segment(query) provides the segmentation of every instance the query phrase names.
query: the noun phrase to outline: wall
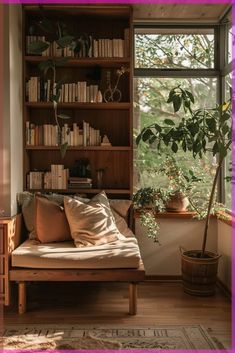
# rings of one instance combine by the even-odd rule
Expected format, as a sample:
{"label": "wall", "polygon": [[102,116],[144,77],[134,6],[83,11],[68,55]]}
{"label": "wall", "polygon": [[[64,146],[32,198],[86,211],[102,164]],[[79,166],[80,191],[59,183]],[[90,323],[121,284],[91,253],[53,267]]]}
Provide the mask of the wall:
{"label": "wall", "polygon": [[3,5],[3,43],[4,45],[3,56],[3,112],[2,121],[3,125],[2,134],[2,140],[1,159],[3,167],[3,174],[1,178],[1,188],[4,192],[1,196],[0,206],[1,216],[13,216],[16,212],[16,192],[21,191],[23,186],[22,179],[23,172],[22,171],[23,166],[22,151],[22,54],[21,33],[22,23],[21,5]]}
{"label": "wall", "polygon": [[[181,275],[181,262],[179,250],[179,246],[183,246],[186,250],[195,249],[200,249],[202,240],[204,221],[200,221],[193,219],[167,219],[159,219],[161,245],[154,244],[152,240],[147,237],[145,230],[141,226],[138,219],[136,222],[136,234],[139,244],[143,261],[144,263],[147,275],[172,276]],[[217,247],[217,219],[212,219],[210,223],[207,250],[216,251]]]}
{"label": "wall", "polygon": [[231,281],[232,267],[232,227],[229,225],[219,220],[218,221],[218,253],[222,255],[220,260],[218,272],[218,276],[222,283],[231,291],[231,287],[232,285]]}
{"label": "wall", "polygon": [[23,151],[22,146],[23,142],[22,137],[22,118],[23,114],[22,101],[22,13],[21,6],[17,5],[11,5],[9,8],[9,35],[10,57],[10,124],[11,156],[11,215],[13,215],[17,212],[16,201],[16,193],[23,190]]}

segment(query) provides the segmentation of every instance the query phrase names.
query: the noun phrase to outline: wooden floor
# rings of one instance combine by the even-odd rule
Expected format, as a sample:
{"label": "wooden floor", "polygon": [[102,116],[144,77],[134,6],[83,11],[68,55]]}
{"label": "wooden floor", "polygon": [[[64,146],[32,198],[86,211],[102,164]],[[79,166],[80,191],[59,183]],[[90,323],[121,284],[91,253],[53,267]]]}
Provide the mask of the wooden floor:
{"label": "wooden floor", "polygon": [[167,325],[201,324],[209,331],[211,336],[216,337],[226,348],[230,348],[231,320],[231,307],[229,299],[218,289],[214,297],[201,298],[188,295],[183,292],[180,283],[170,283],[146,282],[139,285],[138,315],[134,316],[128,315],[128,285],[116,283],[85,283],[81,284],[77,283],[47,283],[31,284],[27,289],[28,296],[27,300],[28,304],[28,310],[26,314],[18,315],[17,312],[16,303],[5,310],[4,317],[5,324],[35,324],[54,323],[69,324],[94,325],[98,324],[128,327],[154,325],[158,326]]}

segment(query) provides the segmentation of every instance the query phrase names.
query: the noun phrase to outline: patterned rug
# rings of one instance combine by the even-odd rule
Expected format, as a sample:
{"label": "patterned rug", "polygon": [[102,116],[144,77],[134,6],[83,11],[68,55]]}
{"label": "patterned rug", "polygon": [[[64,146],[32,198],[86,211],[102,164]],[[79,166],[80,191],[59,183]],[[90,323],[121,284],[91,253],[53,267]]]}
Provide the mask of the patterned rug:
{"label": "patterned rug", "polygon": [[115,349],[194,349],[216,349],[220,348],[201,325],[175,326],[121,328],[108,326],[84,327],[77,325],[34,325],[30,326],[14,325],[5,327],[1,343],[4,349],[38,349],[42,350],[51,349],[55,350],[70,349]]}

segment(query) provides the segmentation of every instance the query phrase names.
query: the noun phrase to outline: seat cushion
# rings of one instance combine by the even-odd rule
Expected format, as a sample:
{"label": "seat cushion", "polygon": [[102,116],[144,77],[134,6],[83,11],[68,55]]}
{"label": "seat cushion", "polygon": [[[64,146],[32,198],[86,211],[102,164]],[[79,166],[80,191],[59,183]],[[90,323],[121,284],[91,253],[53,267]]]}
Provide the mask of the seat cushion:
{"label": "seat cushion", "polygon": [[34,240],[27,240],[12,252],[12,266],[15,267],[51,269],[85,269],[130,268],[138,268],[140,263],[140,254],[138,244],[136,238],[128,238],[123,240],[119,240],[114,243],[107,244],[82,248],[77,248],[72,241],[66,242],[42,244]]}

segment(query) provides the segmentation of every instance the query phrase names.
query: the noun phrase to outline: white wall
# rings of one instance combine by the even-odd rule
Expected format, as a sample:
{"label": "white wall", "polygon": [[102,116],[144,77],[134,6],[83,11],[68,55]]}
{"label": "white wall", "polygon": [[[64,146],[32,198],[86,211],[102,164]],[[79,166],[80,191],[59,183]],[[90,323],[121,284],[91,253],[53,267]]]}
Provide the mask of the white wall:
{"label": "white wall", "polygon": [[23,190],[23,150],[22,146],[23,142],[22,131],[22,118],[23,114],[22,101],[22,10],[20,5],[9,5],[9,35],[10,57],[10,130],[11,152],[11,167],[10,165],[11,173],[11,215],[15,215],[17,211],[16,202],[16,193]]}
{"label": "white wall", "polygon": [[[200,249],[202,240],[204,221],[200,221],[193,219],[175,219],[159,219],[160,231],[160,237],[161,245],[155,244],[152,239],[148,238],[145,231],[137,218],[136,223],[136,234],[139,244],[142,257],[147,275],[157,275],[168,276],[181,275],[181,259],[179,250],[179,246],[183,247],[187,250],[196,249]],[[212,219],[210,223],[209,233],[208,237],[207,250],[216,251],[217,249],[217,219]]]}
{"label": "white wall", "polygon": [[218,272],[218,277],[225,286],[231,291],[232,281],[231,283],[232,265],[232,255],[233,257],[233,262],[235,254],[232,254],[232,227],[229,225],[219,220],[218,221],[218,253],[222,255],[220,259],[219,267]]}
{"label": "white wall", "polygon": [[21,5],[3,5],[3,39],[4,43],[3,58],[3,119],[3,131],[1,132],[3,141],[3,150],[1,151],[3,164],[3,175],[1,179],[1,189],[3,189],[3,194],[0,198],[0,205],[1,215],[6,217],[14,215],[17,211],[16,204],[16,193],[23,190],[23,184],[22,180],[23,176],[22,137],[22,29],[22,18]]}

